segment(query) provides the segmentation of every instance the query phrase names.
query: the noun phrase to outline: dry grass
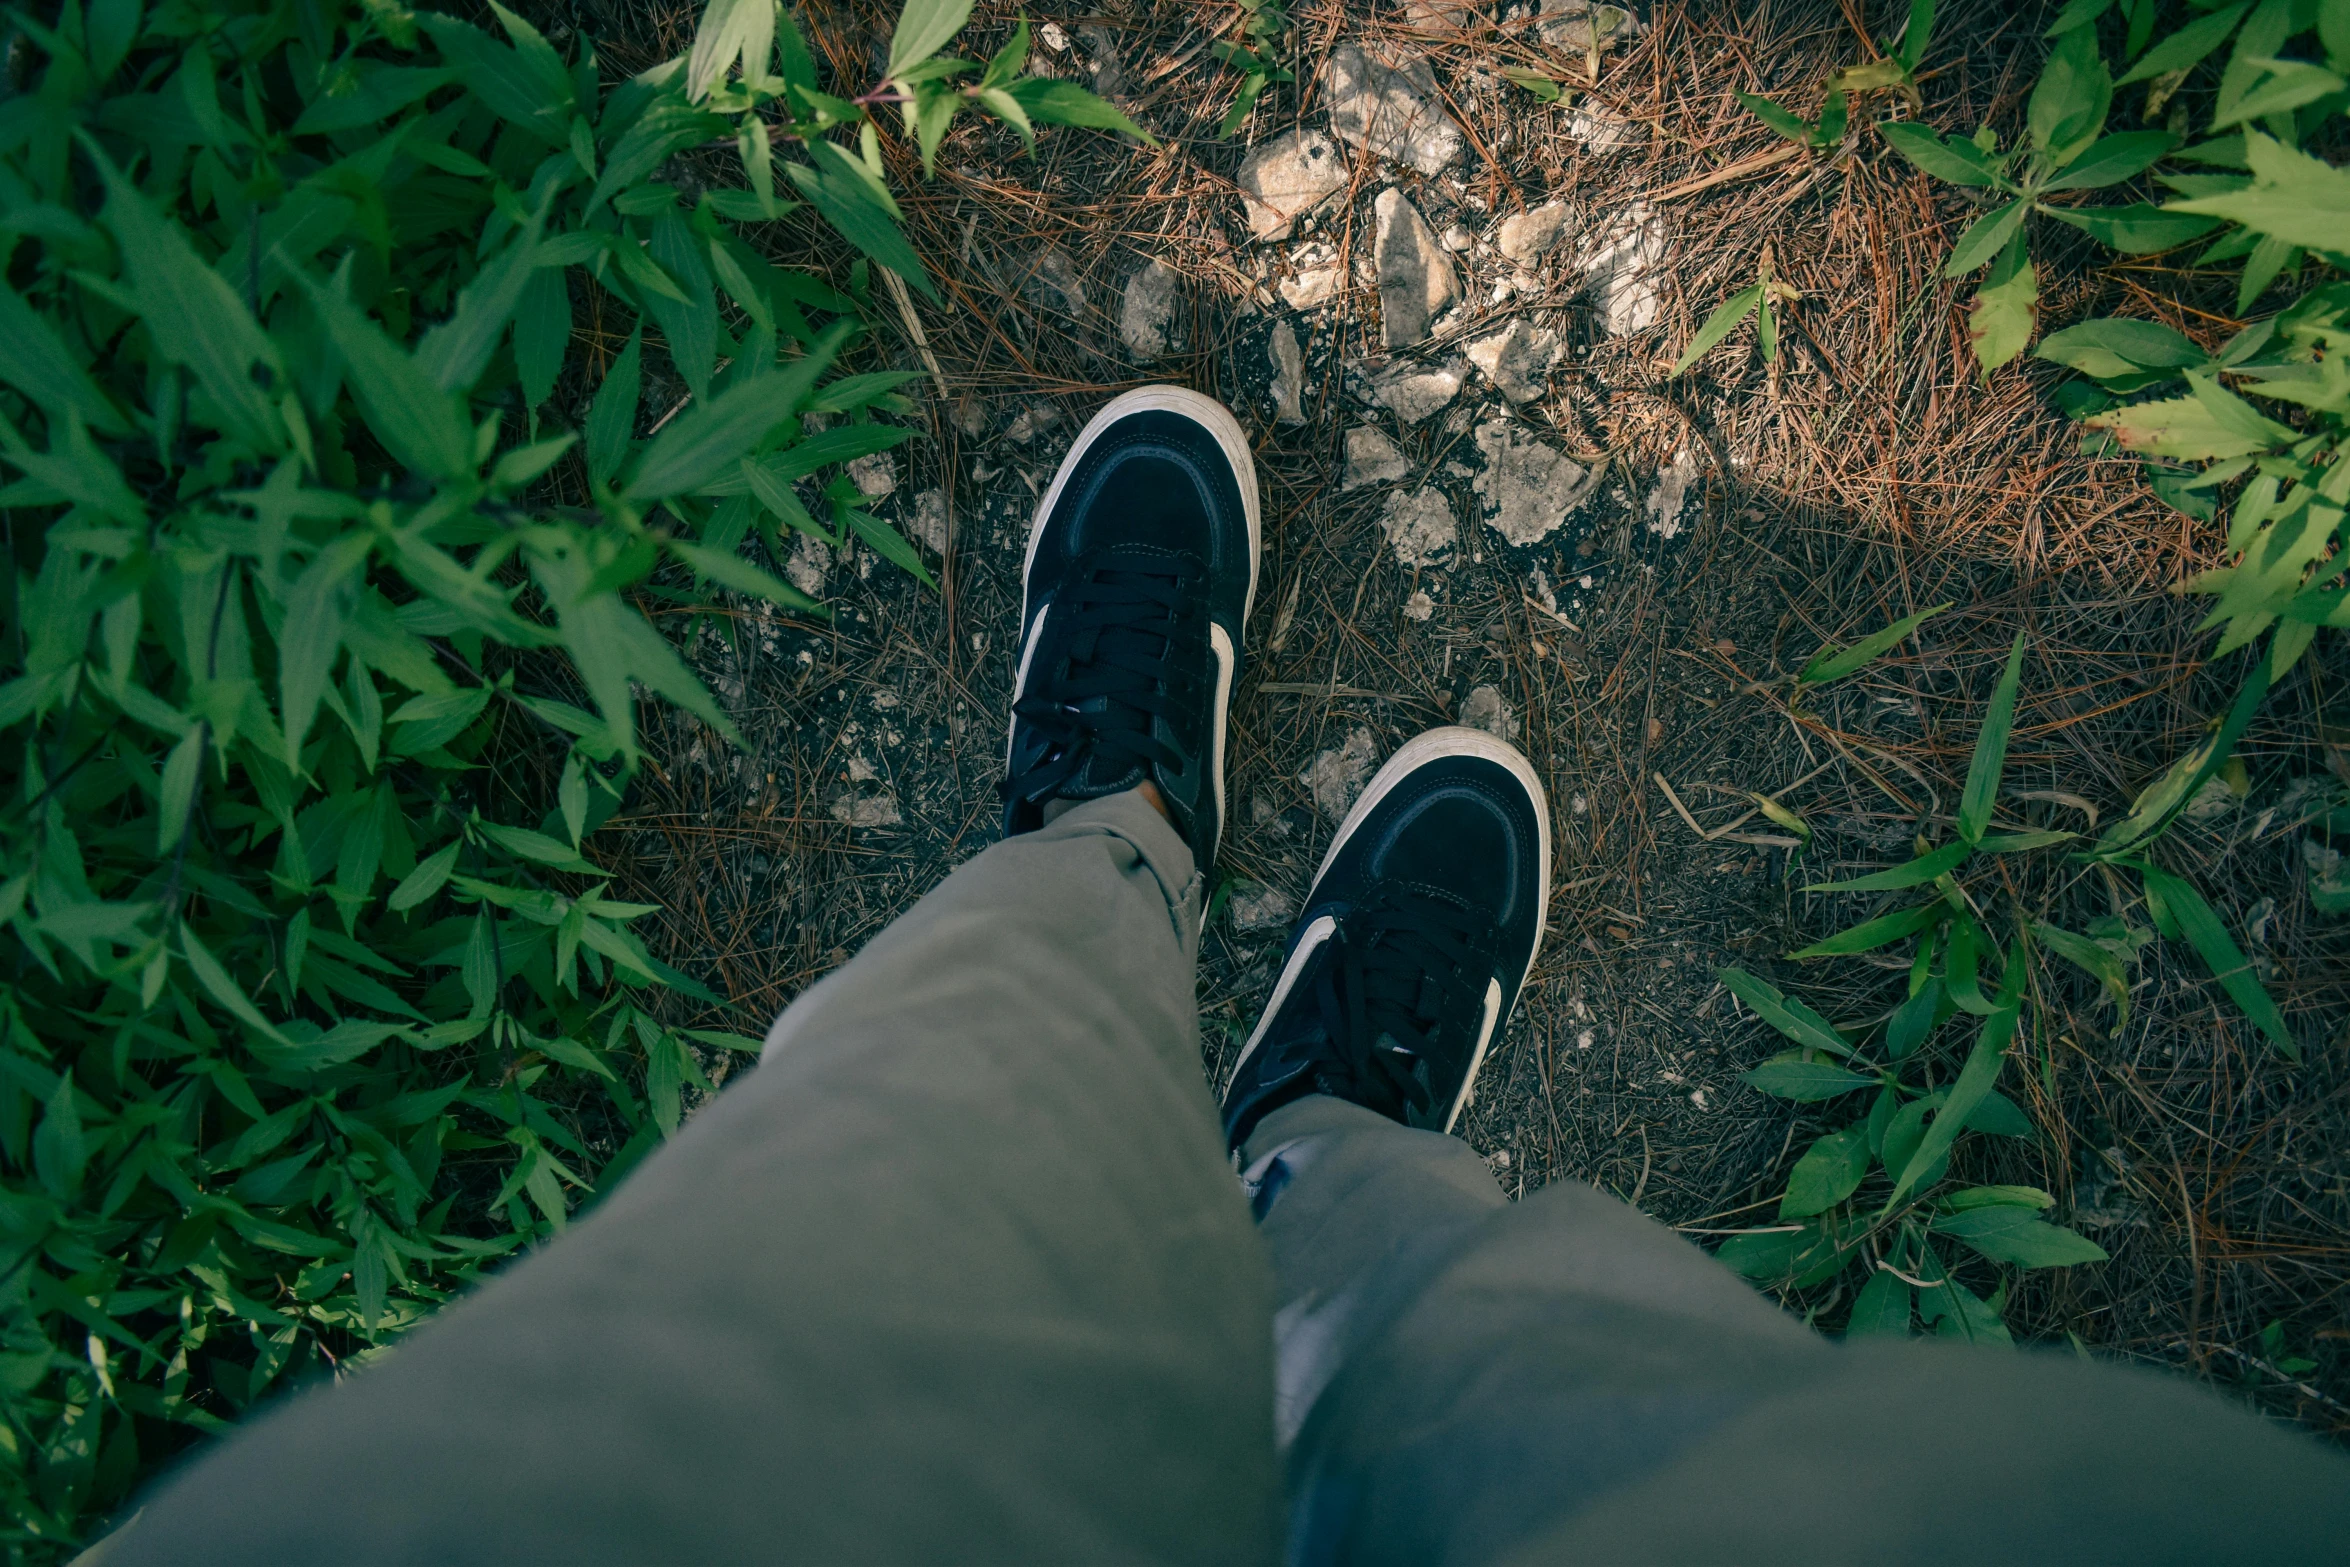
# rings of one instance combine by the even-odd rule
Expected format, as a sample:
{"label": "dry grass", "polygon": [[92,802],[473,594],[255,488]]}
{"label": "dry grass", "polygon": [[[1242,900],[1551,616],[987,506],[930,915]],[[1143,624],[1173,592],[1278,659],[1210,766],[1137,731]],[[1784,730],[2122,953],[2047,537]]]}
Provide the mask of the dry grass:
{"label": "dry grass", "polygon": [[[1328,832],[1298,775],[1358,726],[1386,750],[1493,684],[1513,707],[1557,809],[1556,919],[1520,1013],[1463,1128],[1512,1191],[1587,1179],[1701,1235],[1764,1215],[1816,1113],[1758,1097],[1736,1075],[1775,1043],[1731,1009],[1711,973],[1730,960],[1798,988],[1833,1018],[1878,1016],[1901,977],[1864,959],[1797,967],[1778,955],[1871,910],[1794,891],[1800,883],[1905,858],[1914,832],[1950,811],[1997,662],[2019,627],[2033,645],[2007,782],[2016,819],[2080,827],[2071,794],[2110,818],[2232,695],[2236,660],[2207,669],[2195,610],[2167,590],[2211,558],[2217,536],[2153,501],[2130,465],[2086,458],[2048,401],[2049,367],[2020,363],[1983,386],[1971,372],[1957,287],[1934,273],[1972,209],[1861,138],[1852,158],[1764,162],[1780,144],[1731,97],[1741,87],[1815,109],[1819,79],[1860,49],[1846,4],[1661,5],[1587,99],[1648,128],[1636,150],[1596,156],[1568,134],[1569,108],[1543,106],[1489,74],[1501,63],[1580,75],[1514,25],[1480,39],[1325,0],[1294,6],[1301,84],[1268,94],[1249,134],[1320,121],[1310,69],[1343,36],[1375,35],[1428,52],[1473,145],[1461,185],[1408,181],[1438,229],[1563,199],[1586,229],[1650,191],[1673,239],[1656,328],[1610,339],[1569,278],[1482,314],[1534,313],[1576,346],[1531,423],[1611,475],[1570,528],[1530,553],[1494,548],[1418,580],[1381,547],[1377,491],[1340,492],[1344,359],[1370,351],[1374,296],[1357,289],[1297,328],[1307,344],[1309,424],[1274,426],[1264,396],[1275,248],[1246,245],[1232,178],[1245,148],[1210,135],[1235,82],[1202,48],[1232,8],[1130,0],[1084,14],[1041,10],[1074,45],[1050,59],[1110,90],[1163,145],[1054,132],[1031,162],[1008,132],[959,130],[930,184],[896,151],[911,231],[948,300],[919,314],[944,379],[889,505],[936,486],[950,504],[941,593],[840,567],[831,625],[738,616],[734,649],[704,631],[700,654],[759,749],[742,758],[676,719],[635,805],[598,843],[669,909],[671,955],[763,1018],[992,838],[1019,553],[1033,497],[1083,416],[1119,387],[1170,378],[1222,395],[1255,426],[1268,526],[1266,576],[1234,715],[1235,807],[1225,871],[1296,896]],[[2251,808],[2181,828],[2161,848],[2237,929],[2266,908],[2255,957],[2305,1047],[2305,1066],[2282,1064],[2180,947],[2150,953],[2125,1031],[2079,975],[2046,968],[2005,1082],[2045,1134],[2031,1152],[1976,1153],[1974,1172],[2045,1184],[2114,1255],[2110,1264],[2030,1276],[2009,1312],[2020,1331],[2188,1369],[2321,1430],[2350,1434],[2350,1084],[2341,1043],[2350,994],[2343,928],[2308,909],[2292,834],[2255,837]],[[2039,235],[2046,319],[2153,314],[2209,341],[2231,330],[2232,283],[2163,259],[2120,264],[2065,229]],[[1981,1],[1948,7],[1928,59],[1927,119],[1942,126],[2015,125],[2038,58],[2036,12]],[[1804,295],[1783,374],[1768,376],[1735,339],[1679,384],[1664,369],[1716,300],[1750,279],[1764,243]],[[2256,806],[2329,763],[2318,718],[2350,665],[2331,638],[2273,696],[2244,748]],[[1212,930],[1202,984],[1207,1069],[1223,1071],[1270,983],[1281,931]],[[1821,644],[1946,598],[1960,605],[1898,654],[1795,714],[1773,680]],[[1152,368],[1126,363],[1114,319],[1126,275],[1155,255],[1186,279],[1183,352]],[[2120,884],[2046,853],[2002,863],[2004,906],[2075,927],[2128,901]],[[842,83],[869,81],[887,19],[867,4],[802,12]],[[1684,533],[1669,541],[1644,526],[1650,475],[1687,446],[1706,466]],[[1657,778],[1710,833],[1778,789],[1818,835],[1798,866],[1753,823],[1701,838]],[[1475,516],[1457,461],[1469,436],[1440,417],[1400,435],[1408,456]],[[1322,238],[1363,249],[1379,172],[1365,161]],[[2260,1330],[2273,1320],[2320,1369],[2297,1379],[2262,1372]],[[647,60],[685,47],[683,12],[629,37]],[[902,822],[851,828],[834,809],[888,792]],[[1038,282],[1058,255],[1084,286],[1082,307]],[[1558,586],[1565,625],[1531,601],[1535,568]],[[1401,617],[1415,586],[1442,587],[1433,619]],[[1040,408],[1059,421],[1026,443],[1006,427]],[[783,258],[805,262],[813,230],[771,235]],[[885,325],[880,358],[924,366]]]}

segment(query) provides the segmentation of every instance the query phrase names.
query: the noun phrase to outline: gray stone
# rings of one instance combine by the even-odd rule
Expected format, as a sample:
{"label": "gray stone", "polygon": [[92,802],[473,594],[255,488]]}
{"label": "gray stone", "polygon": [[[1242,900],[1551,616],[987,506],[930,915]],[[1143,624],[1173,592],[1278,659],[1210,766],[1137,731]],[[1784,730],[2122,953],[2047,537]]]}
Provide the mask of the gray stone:
{"label": "gray stone", "polygon": [[1268,241],[1287,237],[1295,220],[1314,210],[1349,182],[1343,158],[1331,138],[1319,131],[1296,130],[1262,143],[1244,161],[1237,177],[1252,238]]}
{"label": "gray stone", "polygon": [[1547,379],[1561,352],[1561,340],[1550,331],[1519,319],[1511,321],[1502,331],[1468,345],[1467,357],[1512,404],[1540,399],[1547,391]]}
{"label": "gray stone", "polygon": [[1385,433],[1372,425],[1349,428],[1345,436],[1345,466],[1341,489],[1345,491],[1404,479],[1409,473],[1408,461]]}
{"label": "gray stone", "polygon": [[1336,248],[1328,243],[1315,242],[1297,246],[1288,257],[1293,276],[1280,280],[1277,289],[1283,300],[1294,310],[1304,311],[1317,308],[1336,296],[1343,285],[1343,273]]}
{"label": "gray stone", "polygon": [[1319,85],[1329,109],[1331,129],[1341,138],[1390,163],[1407,164],[1425,175],[1437,175],[1457,160],[1464,148],[1464,132],[1441,107],[1432,69],[1424,58],[1412,56],[1392,64],[1372,57],[1351,40],[1335,48],[1320,70]]}
{"label": "gray stone", "polygon": [[792,553],[785,565],[785,573],[794,586],[812,598],[822,598],[832,563],[831,551],[826,544],[804,533],[796,533]]}
{"label": "gray stone", "polygon": [[1478,0],[1405,0],[1405,19],[1408,25],[1428,31],[1441,32],[1454,32],[1479,25],[1482,19],[1478,10]]}
{"label": "gray stone", "polygon": [[1379,759],[1376,743],[1366,727],[1353,728],[1340,747],[1321,752],[1300,776],[1319,810],[1333,822],[1342,820],[1368,781]]}
{"label": "gray stone", "polygon": [[1276,325],[1268,343],[1267,354],[1274,370],[1271,392],[1275,406],[1275,417],[1280,423],[1303,424],[1307,417],[1302,404],[1304,364],[1303,357],[1295,332],[1285,319]]}
{"label": "gray stone", "polygon": [[1087,305],[1087,293],[1073,260],[1065,249],[1055,245],[1046,247],[1037,257],[1022,283],[1023,291],[1031,301],[1043,308],[1082,317]]}
{"label": "gray stone", "polygon": [[934,487],[922,491],[916,498],[910,529],[912,535],[934,553],[942,556],[946,554],[949,542],[947,501],[944,489]]}
{"label": "gray stone", "polygon": [[1678,452],[1673,462],[1659,471],[1655,488],[1645,500],[1644,509],[1648,516],[1647,528],[1668,540],[1676,536],[1682,529],[1681,515],[1699,471],[1690,449],[1684,446]]}
{"label": "gray stone", "polygon": [[829,813],[834,820],[854,828],[878,828],[895,827],[902,824],[902,817],[897,799],[892,792],[885,791],[869,795],[844,794],[830,802]]}
{"label": "gray stone", "polygon": [[1404,618],[1417,623],[1423,623],[1432,618],[1435,607],[1434,599],[1424,590],[1416,590],[1405,602],[1401,611]]}
{"label": "gray stone", "polygon": [[1041,403],[1033,405],[1019,414],[1003,432],[1003,439],[1017,443],[1026,444],[1059,421],[1059,410],[1051,405]]}
{"label": "gray stone", "polygon": [[1286,892],[1257,883],[1244,881],[1236,884],[1226,903],[1226,911],[1233,929],[1243,934],[1285,930],[1295,917],[1296,905],[1294,898]]}
{"label": "gray stone", "polygon": [[1510,420],[1495,418],[1477,427],[1474,439],[1487,464],[1475,478],[1472,487],[1483,500],[1486,520],[1509,545],[1520,547],[1536,544],[1553,533],[1596,486],[1598,477]]}
{"label": "gray stone", "polygon": [[1532,263],[1553,248],[1563,233],[1570,216],[1568,207],[1562,202],[1550,202],[1529,212],[1513,214],[1502,222],[1495,241],[1504,258],[1523,265]]}
{"label": "gray stone", "polygon": [[1374,397],[1408,426],[1415,425],[1447,406],[1458,395],[1464,379],[1464,368],[1456,362],[1433,366],[1397,365],[1368,375]]}
{"label": "gray stone", "polygon": [[1637,34],[1641,28],[1636,16],[1625,7],[1586,0],[1544,0],[1536,30],[1542,41],[1555,48],[1574,53],[1589,53],[1596,47],[1600,52]]}
{"label": "gray stone", "polygon": [[1389,348],[1409,346],[1427,338],[1431,320],[1459,295],[1454,265],[1418,211],[1400,191],[1391,187],[1382,191],[1375,202],[1376,232],[1374,250],[1380,300],[1382,343]]}
{"label": "gray stone", "polygon": [[1458,720],[1464,725],[1482,730],[1506,742],[1514,741],[1519,733],[1519,722],[1513,710],[1494,685],[1482,685],[1473,689],[1462,702]]}
{"label": "gray stone", "polygon": [[1456,222],[1446,229],[1440,237],[1440,242],[1445,249],[1456,254],[1467,252],[1475,245],[1475,236],[1463,225]]}
{"label": "gray stone", "polygon": [[1568,135],[1582,144],[1588,152],[1603,155],[1631,149],[1640,145],[1645,138],[1647,128],[1642,122],[1631,120],[1602,105],[1585,103],[1577,105],[1570,113],[1566,128]]}
{"label": "gray stone", "polygon": [[1170,330],[1175,312],[1179,274],[1155,257],[1128,280],[1122,300],[1119,327],[1122,342],[1138,361],[1149,362],[1163,357],[1170,348]]}
{"label": "gray stone", "polygon": [[1379,522],[1400,564],[1412,567],[1444,565],[1460,541],[1458,523],[1444,494],[1430,486],[1408,491],[1398,490],[1388,495]]}
{"label": "gray stone", "polygon": [[1635,202],[1604,227],[1579,259],[1580,269],[1598,294],[1605,325],[1610,335],[1621,336],[1644,330],[1655,322],[1660,301],[1656,273],[1665,258],[1666,246],[1663,218],[1652,214],[1645,203]]}
{"label": "gray stone", "polygon": [[883,499],[896,490],[898,481],[894,459],[887,453],[873,453],[850,462],[845,470],[853,485],[867,501]]}

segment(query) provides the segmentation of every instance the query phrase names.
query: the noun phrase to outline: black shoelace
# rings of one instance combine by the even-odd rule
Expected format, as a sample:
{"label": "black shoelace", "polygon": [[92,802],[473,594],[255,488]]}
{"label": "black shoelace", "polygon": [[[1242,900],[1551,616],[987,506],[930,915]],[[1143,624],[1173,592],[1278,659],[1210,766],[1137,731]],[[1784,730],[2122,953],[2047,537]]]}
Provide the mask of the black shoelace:
{"label": "black shoelace", "polygon": [[1080,560],[1074,585],[1053,603],[1049,631],[1059,656],[1015,708],[1015,714],[1046,739],[1042,758],[1005,783],[1008,797],[1032,803],[1049,799],[1097,757],[1105,762],[1099,776],[1122,777],[1138,764],[1185,771],[1191,762],[1157,734],[1154,725],[1162,718],[1177,735],[1197,730],[1203,703],[1199,645],[1205,636],[1205,613],[1193,584],[1200,569],[1190,562],[1117,560],[1098,554]]}
{"label": "black shoelace", "polygon": [[1497,933],[1491,921],[1446,898],[1408,887],[1389,887],[1337,923],[1315,990],[1319,1014],[1339,1066],[1351,1079],[1340,1086],[1345,1096],[1400,1121],[1432,1109],[1432,1088],[1414,1068],[1427,1061],[1433,1077],[1464,1060],[1474,1047],[1493,970]]}

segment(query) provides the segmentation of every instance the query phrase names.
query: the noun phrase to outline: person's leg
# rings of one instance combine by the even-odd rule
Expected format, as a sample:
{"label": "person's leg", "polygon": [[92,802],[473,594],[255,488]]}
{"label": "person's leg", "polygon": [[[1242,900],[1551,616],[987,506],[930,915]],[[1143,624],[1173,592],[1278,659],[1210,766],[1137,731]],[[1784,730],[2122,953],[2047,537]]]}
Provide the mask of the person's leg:
{"label": "person's leg", "polygon": [[[1269,1270],[1221,1148],[1199,1063],[1193,990],[1202,885],[1190,844],[1212,844],[1221,803],[1223,714],[1255,560],[1254,488],[1237,425],[1205,399],[1161,389],[1117,400],[1082,433],[1038,518],[1013,736],[1013,835],[963,867],[783,1015],[761,1061],[567,1235],[458,1304],[342,1388],[301,1397],[180,1474],[104,1549],[113,1563],[947,1561],[1249,1563],[1275,1554],[1279,1490],[1270,1415]],[[1145,803],[1146,781],[1184,832]]]}
{"label": "person's leg", "polygon": [[[1539,785],[1492,742],[1439,730],[1399,752],[1342,827],[1304,908],[1272,1000],[1236,1071],[1225,1114],[1275,1267],[1277,1419],[1288,1472],[1293,1563],[1675,1562],[2294,1559],[2338,1549],[2350,1526],[2350,1465],[2182,1386],[2053,1357],[1911,1345],[1845,1350],[1814,1335],[1692,1244],[1592,1188],[1563,1182],[1513,1205],[1450,1127],[1529,962],[1543,902],[1528,866],[1545,861]],[[1399,922],[1396,909],[1433,900],[1453,915]]]}

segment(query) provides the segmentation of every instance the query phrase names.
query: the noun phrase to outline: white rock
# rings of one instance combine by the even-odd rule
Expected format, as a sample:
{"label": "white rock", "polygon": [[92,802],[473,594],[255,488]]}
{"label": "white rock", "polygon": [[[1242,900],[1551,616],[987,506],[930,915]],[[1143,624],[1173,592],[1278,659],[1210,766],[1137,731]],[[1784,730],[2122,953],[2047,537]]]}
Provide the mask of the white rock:
{"label": "white rock", "polygon": [[1496,239],[1497,246],[1505,258],[1520,264],[1529,264],[1537,260],[1557,243],[1569,220],[1569,208],[1562,202],[1550,202],[1529,212],[1513,214],[1501,223]]}
{"label": "white rock", "polygon": [[884,791],[874,795],[843,795],[830,802],[829,813],[835,821],[857,828],[895,827],[902,824],[902,817],[897,799],[892,792]]}
{"label": "white rock", "polygon": [[1335,48],[1320,70],[1319,86],[1329,109],[1331,129],[1341,138],[1389,162],[1409,165],[1425,175],[1438,175],[1459,157],[1465,144],[1462,130],[1441,107],[1433,71],[1425,59],[1414,55],[1392,65],[1369,55],[1351,40]]}
{"label": "white rock", "polygon": [[1003,433],[1005,440],[1026,445],[1059,420],[1059,410],[1051,405],[1039,403],[1030,407],[1016,417]]}
{"label": "white rock", "polygon": [[1440,242],[1444,248],[1457,254],[1469,251],[1475,245],[1475,236],[1464,226],[1456,222],[1445,230],[1440,237]]}
{"label": "white rock", "polygon": [[1642,30],[1636,16],[1626,7],[1587,0],[1544,0],[1537,31],[1543,42],[1563,51],[1580,54],[1590,52],[1595,46],[1602,51]]}
{"label": "white rock", "polygon": [[1148,362],[1164,357],[1170,347],[1169,332],[1174,316],[1179,275],[1162,261],[1155,258],[1129,278],[1122,300],[1119,328],[1122,341],[1137,361]]}
{"label": "white rock", "polygon": [[1378,760],[1377,746],[1368,728],[1358,727],[1350,732],[1341,747],[1321,752],[1299,777],[1306,785],[1318,809],[1331,821],[1341,821],[1367,782]]}
{"label": "white rock", "polygon": [[1511,403],[1522,403],[1542,397],[1547,392],[1547,379],[1559,357],[1562,345],[1556,334],[1521,319],[1511,321],[1501,332],[1468,345],[1467,357]]}
{"label": "white rock", "polygon": [[1294,275],[1279,282],[1277,289],[1283,300],[1294,310],[1305,311],[1319,307],[1337,295],[1343,285],[1344,273],[1335,247],[1322,241],[1297,246],[1288,257]]}
{"label": "white rock", "polygon": [[1434,599],[1424,590],[1416,590],[1405,602],[1401,610],[1405,619],[1417,622],[1426,622],[1432,617],[1435,607]]}
{"label": "white rock", "polygon": [[1659,298],[1656,272],[1665,257],[1666,245],[1663,219],[1652,214],[1645,203],[1636,202],[1604,227],[1594,243],[1579,257],[1579,268],[1599,294],[1607,330],[1616,337],[1647,329],[1657,317]]}
{"label": "white rock", "polygon": [[1462,28],[1479,25],[1478,0],[1405,0],[1405,19],[1410,26],[1435,31],[1456,31]]}
{"label": "white rock", "polygon": [[1603,155],[1638,147],[1645,137],[1646,127],[1642,122],[1631,120],[1601,105],[1585,103],[1577,105],[1570,113],[1566,126],[1567,134],[1593,153]]}
{"label": "white rock", "polygon": [[1397,348],[1420,342],[1429,335],[1429,322],[1458,296],[1457,278],[1450,256],[1441,248],[1423,217],[1400,191],[1392,187],[1382,190],[1375,202],[1376,230],[1374,249],[1381,309],[1381,334],[1384,347]]}
{"label": "white rock", "polygon": [[1477,427],[1473,440],[1486,459],[1486,468],[1473,479],[1473,490],[1483,498],[1486,520],[1511,546],[1527,547],[1549,536],[1596,487],[1597,476],[1509,420],[1496,418]]}
{"label": "white rock", "polygon": [[1287,237],[1295,220],[1312,211],[1347,184],[1348,176],[1337,145],[1322,132],[1299,130],[1275,137],[1256,148],[1241,165],[1237,181],[1243,196],[1245,213],[1253,239],[1269,240]]}
{"label": "white rock", "polygon": [[1506,742],[1516,740],[1520,726],[1513,710],[1494,685],[1480,685],[1472,690],[1462,702],[1459,719],[1463,725],[1483,730]]}
{"label": "white rock", "polygon": [[1674,538],[1682,529],[1681,515],[1690,491],[1698,476],[1698,466],[1689,448],[1684,446],[1678,452],[1673,462],[1659,471],[1657,484],[1644,503],[1648,529],[1666,539]]}
{"label": "white rock", "polygon": [[1408,461],[1388,436],[1375,426],[1356,426],[1345,433],[1345,463],[1342,491],[1401,480],[1409,474]]}
{"label": "white rock", "polygon": [[1083,316],[1087,303],[1087,292],[1069,253],[1057,245],[1048,245],[1038,255],[1023,282],[1023,290],[1033,302],[1047,309],[1058,310],[1073,316]]}
{"label": "white rock", "polygon": [[1234,930],[1243,934],[1286,929],[1297,913],[1293,896],[1278,889],[1251,882],[1237,883],[1226,903],[1226,911]]}
{"label": "white rock", "polygon": [[1307,417],[1302,404],[1304,364],[1301,349],[1292,326],[1285,320],[1276,324],[1268,344],[1268,357],[1275,371],[1271,389],[1275,405],[1275,417],[1280,423],[1303,424]]}
{"label": "white rock", "polygon": [[1377,401],[1398,416],[1406,426],[1415,425],[1450,404],[1458,394],[1465,378],[1464,366],[1455,363],[1433,366],[1398,365],[1368,376]]}
{"label": "white rock", "polygon": [[1400,564],[1412,567],[1443,565],[1459,544],[1459,526],[1443,493],[1429,486],[1409,491],[1397,490],[1388,495],[1379,522]]}
{"label": "white rock", "polygon": [[916,539],[936,554],[943,556],[948,548],[948,511],[945,493],[941,488],[934,487],[922,491],[916,498],[911,524],[911,531]]}
{"label": "white rock", "polygon": [[1046,21],[1040,26],[1039,35],[1046,46],[1056,52],[1066,52],[1069,47],[1069,39],[1064,29],[1056,22]]}
{"label": "white rock", "polygon": [[898,482],[894,459],[887,452],[870,454],[848,463],[846,471],[852,483],[862,496],[869,501],[878,500],[894,492]]}
{"label": "white rock", "polygon": [[796,533],[792,555],[785,564],[785,573],[794,586],[813,599],[823,597],[832,563],[831,551],[827,545],[805,533]]}

